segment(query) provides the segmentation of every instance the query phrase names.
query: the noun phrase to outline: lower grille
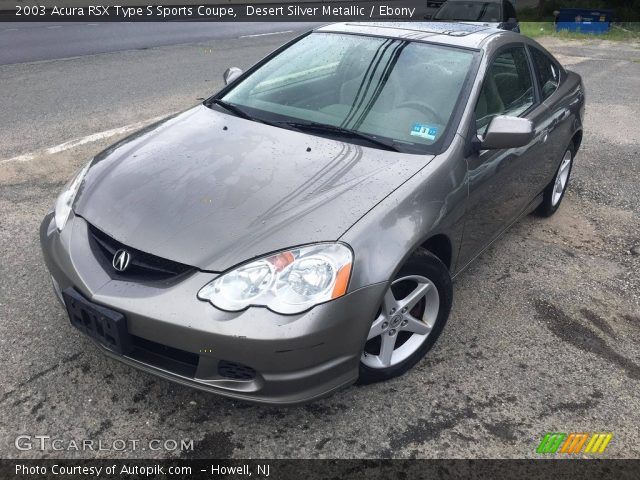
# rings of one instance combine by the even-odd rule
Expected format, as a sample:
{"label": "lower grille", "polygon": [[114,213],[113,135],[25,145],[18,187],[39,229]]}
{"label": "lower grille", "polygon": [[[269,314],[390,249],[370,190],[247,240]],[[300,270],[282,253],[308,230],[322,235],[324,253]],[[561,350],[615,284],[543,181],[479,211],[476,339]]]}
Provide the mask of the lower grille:
{"label": "lower grille", "polygon": [[[194,270],[191,266],[176,262],[129,247],[111,237],[89,223],[89,239],[92,250],[107,272],[116,278],[143,280],[167,280]],[[123,272],[119,272],[114,269],[112,264],[115,253],[119,250],[125,250],[130,254],[131,258],[128,269]]]}
{"label": "lower grille", "polygon": [[252,380],[256,377],[256,371],[252,368],[245,365],[224,360],[221,360],[218,364],[218,374],[225,378],[236,380],[241,380],[245,381]]}
{"label": "lower grille", "polygon": [[199,356],[196,354],[157,343],[137,336],[131,335],[131,340],[133,347],[133,351],[128,356],[139,361],[171,372],[185,377],[194,378],[198,366]]}
{"label": "lower grille", "polygon": [[[187,378],[195,378],[199,362],[199,355],[190,352],[165,345],[133,335],[131,337],[132,351],[127,356],[142,363],[162,369]],[[251,367],[238,363],[225,360],[220,360],[217,367],[218,375],[222,378],[239,381],[250,381],[256,378],[256,371]]]}

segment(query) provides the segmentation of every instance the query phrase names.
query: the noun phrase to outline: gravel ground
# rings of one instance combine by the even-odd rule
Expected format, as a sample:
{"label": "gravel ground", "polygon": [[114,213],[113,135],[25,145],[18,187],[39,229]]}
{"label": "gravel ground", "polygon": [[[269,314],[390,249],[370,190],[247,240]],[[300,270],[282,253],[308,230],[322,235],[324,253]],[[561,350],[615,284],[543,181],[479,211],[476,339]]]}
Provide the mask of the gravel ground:
{"label": "gravel ground", "polygon": [[[255,40],[236,43],[170,47],[19,66],[0,67],[0,81],[13,95],[0,99],[0,111],[13,111],[15,120],[0,125],[10,136],[13,147],[4,144],[3,159],[33,151],[31,161],[0,163],[0,364],[0,457],[233,457],[272,458],[302,457],[499,458],[535,457],[536,446],[546,431],[614,432],[606,457],[640,457],[640,275],[640,167],[638,161],[640,150],[640,47],[630,44],[545,42],[563,63],[583,76],[588,95],[586,130],[567,196],[553,219],[524,218],[488,250],[455,284],[454,308],[444,334],[429,355],[405,376],[382,384],[346,389],[310,405],[288,408],[270,408],[233,401],[187,389],[134,370],[102,356],[89,341],[72,328],[53,295],[39,249],[37,231],[40,220],[73,169],[116,137],[49,155],[44,148],[78,136],[187,107],[215,84],[205,82],[229,63],[214,61],[236,55],[247,65],[283,40]],[[72,439],[183,439],[194,439],[194,451],[56,452],[16,451],[14,437],[22,433]],[[38,120],[32,104],[25,107],[33,119],[14,114],[20,103],[34,89],[41,92],[46,108]],[[92,76],[104,91],[104,101],[90,94],[82,76]],[[127,77],[136,79],[136,97],[122,89]],[[213,52],[204,65],[201,53],[211,46]],[[15,124],[23,121],[31,131],[22,134]],[[172,73],[152,82],[162,69]]]}

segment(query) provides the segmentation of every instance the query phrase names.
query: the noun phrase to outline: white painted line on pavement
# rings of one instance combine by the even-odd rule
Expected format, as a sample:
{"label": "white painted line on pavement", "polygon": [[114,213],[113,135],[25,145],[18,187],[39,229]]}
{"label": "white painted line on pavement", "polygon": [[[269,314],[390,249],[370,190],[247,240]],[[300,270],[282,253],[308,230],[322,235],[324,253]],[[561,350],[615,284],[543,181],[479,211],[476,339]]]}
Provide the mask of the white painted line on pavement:
{"label": "white painted line on pavement", "polygon": [[282,34],[293,33],[293,30],[288,30],[290,31],[285,31],[273,32],[257,34],[244,35],[237,38],[249,38],[265,36]]}
{"label": "white painted line on pavement", "polygon": [[79,139],[72,140],[47,149],[46,148],[46,153],[53,154],[61,152],[78,146],[97,141],[113,136],[126,133],[133,131],[160,120],[167,116],[163,115],[148,120],[101,132],[86,136]]}
{"label": "white painted line on pavement", "polygon": [[23,162],[32,160],[34,158],[34,154],[30,153],[29,153],[10,158],[11,159],[0,160],[0,164],[8,162]]}
{"label": "white painted line on pavement", "polygon": [[58,145],[44,149],[44,151],[33,152],[6,159],[0,160],[0,164],[12,162],[23,162],[30,161],[39,156],[46,154],[50,155],[58,153],[86,144],[91,143],[114,136],[131,132],[142,128],[148,125],[163,119],[172,114],[171,113],[139,122],[93,134],[80,138],[68,141]]}

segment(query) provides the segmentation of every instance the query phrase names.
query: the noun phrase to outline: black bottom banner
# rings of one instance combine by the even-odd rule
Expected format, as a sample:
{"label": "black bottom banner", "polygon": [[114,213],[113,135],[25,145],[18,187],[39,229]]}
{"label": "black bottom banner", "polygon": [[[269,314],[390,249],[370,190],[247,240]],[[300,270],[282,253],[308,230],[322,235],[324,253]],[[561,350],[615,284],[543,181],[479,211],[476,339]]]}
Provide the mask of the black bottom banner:
{"label": "black bottom banner", "polygon": [[56,460],[16,459],[12,460],[0,460],[0,480],[27,479],[59,479],[63,480],[88,479],[187,479],[191,480],[220,479],[239,479],[243,478],[288,480],[299,479],[320,480],[363,479],[370,480],[443,478],[448,479],[564,479],[583,478],[606,479],[640,479],[640,460],[402,460],[166,460],[76,460],[66,459]]}

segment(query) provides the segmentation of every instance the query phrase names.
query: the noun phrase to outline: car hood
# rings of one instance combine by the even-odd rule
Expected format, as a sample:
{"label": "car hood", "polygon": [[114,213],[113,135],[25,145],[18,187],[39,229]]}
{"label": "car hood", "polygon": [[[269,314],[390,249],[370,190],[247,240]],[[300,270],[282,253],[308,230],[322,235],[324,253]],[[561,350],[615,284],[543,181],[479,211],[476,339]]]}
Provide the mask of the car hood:
{"label": "car hood", "polygon": [[83,182],[73,210],[91,224],[125,245],[161,257],[211,271],[223,271],[243,261],[284,248],[315,242],[336,240],[364,214],[430,161],[434,156],[404,154],[360,146],[257,123],[213,110],[201,105],[146,128],[109,148],[96,157]]}

